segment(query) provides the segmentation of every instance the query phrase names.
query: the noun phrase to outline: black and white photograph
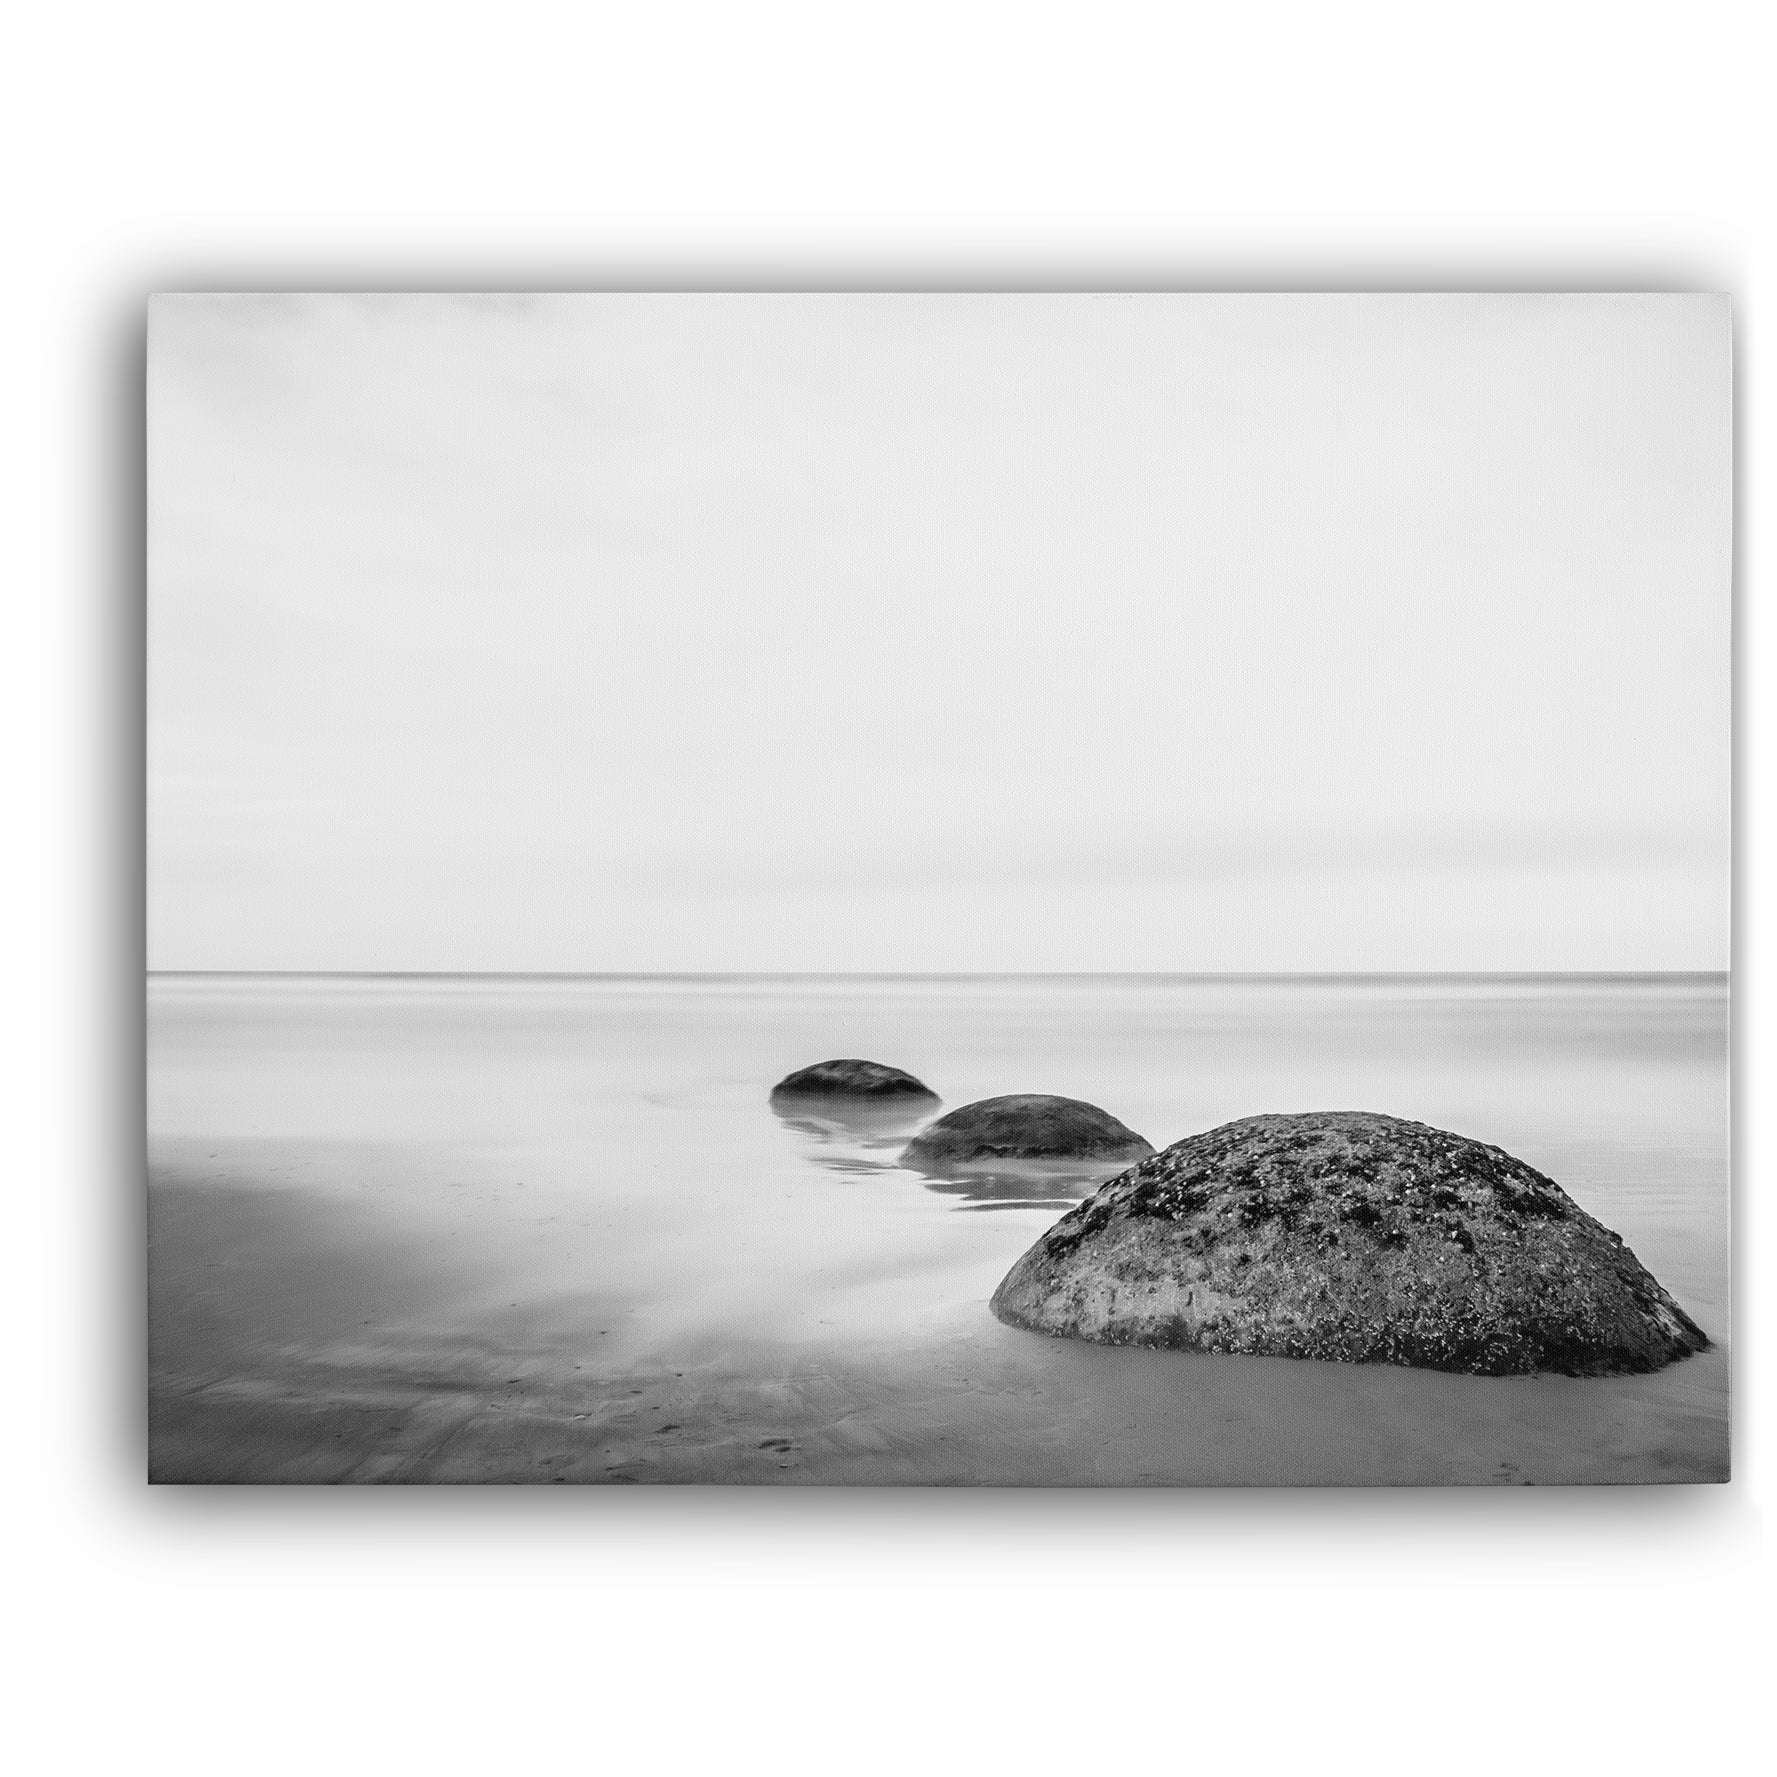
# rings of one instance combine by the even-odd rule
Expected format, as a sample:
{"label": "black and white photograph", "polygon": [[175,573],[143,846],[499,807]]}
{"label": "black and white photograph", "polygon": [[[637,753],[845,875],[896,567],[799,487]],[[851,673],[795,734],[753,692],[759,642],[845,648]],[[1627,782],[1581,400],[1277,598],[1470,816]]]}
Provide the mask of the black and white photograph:
{"label": "black and white photograph", "polygon": [[167,294],[148,329],[147,1025],[149,1474],[155,1482],[975,1487],[1468,1487],[1719,1482],[1728,1478],[1732,315],[1724,297],[1676,294],[1104,293]]}
{"label": "black and white photograph", "polygon": [[1771,19],[1747,3],[1272,4],[576,6],[85,4],[24,10],[10,34],[8,276],[1,278],[9,1185],[3,1492],[15,1634],[10,1762],[58,1777],[487,1777],[1237,1772],[1242,1777],[1735,1777],[1768,1764],[1773,1579],[1772,847],[1777,631],[1768,614],[1777,214],[1769,199]]}

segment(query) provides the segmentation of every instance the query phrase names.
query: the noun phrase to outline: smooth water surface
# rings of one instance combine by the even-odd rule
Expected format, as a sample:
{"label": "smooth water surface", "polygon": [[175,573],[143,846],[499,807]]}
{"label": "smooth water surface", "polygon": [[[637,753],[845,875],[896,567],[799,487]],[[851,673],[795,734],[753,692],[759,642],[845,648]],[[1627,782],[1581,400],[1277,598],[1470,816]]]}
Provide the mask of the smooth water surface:
{"label": "smooth water surface", "polygon": [[[1709,1480],[1727,1473],[1729,1286],[1725,982],[1719,977],[156,977],[149,985],[151,1469],[158,1480],[1125,1484],[1386,1484]],[[1253,1112],[1365,1108],[1420,1120],[1500,1145],[1550,1175],[1627,1242],[1716,1342],[1713,1349],[1649,1377],[1480,1379],[1403,1369],[1092,1347],[1004,1328],[985,1303],[1013,1259],[1110,1169],[926,1179],[896,1163],[918,1122],[978,1097],[1031,1090],[1097,1102],[1157,1145]],[[770,1086],[795,1068],[840,1055],[906,1067],[942,1096],[908,1122],[768,1107]]]}

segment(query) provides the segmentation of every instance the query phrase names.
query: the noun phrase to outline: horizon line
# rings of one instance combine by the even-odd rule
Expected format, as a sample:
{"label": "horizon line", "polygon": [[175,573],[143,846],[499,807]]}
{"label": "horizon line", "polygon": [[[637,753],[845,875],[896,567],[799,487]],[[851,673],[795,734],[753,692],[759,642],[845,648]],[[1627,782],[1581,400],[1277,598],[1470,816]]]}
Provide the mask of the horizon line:
{"label": "horizon line", "polygon": [[1732,969],[1703,969],[1293,970],[952,970],[943,971],[859,970],[436,970],[324,969],[174,969],[146,969],[146,977],[434,980],[699,980],[788,979],[925,980],[1009,979],[1333,980],[1568,979],[1730,978]]}

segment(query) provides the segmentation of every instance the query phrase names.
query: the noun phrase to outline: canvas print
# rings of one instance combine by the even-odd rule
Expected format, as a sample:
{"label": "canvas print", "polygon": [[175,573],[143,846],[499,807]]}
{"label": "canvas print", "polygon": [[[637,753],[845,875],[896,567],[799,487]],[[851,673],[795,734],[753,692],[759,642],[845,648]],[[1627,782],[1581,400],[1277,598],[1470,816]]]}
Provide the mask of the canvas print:
{"label": "canvas print", "polygon": [[1478,1486],[1722,1481],[1729,1473],[1731,318],[1725,300],[1684,294],[272,294],[159,296],[148,322],[148,1475],[160,1483],[1063,1486]]}

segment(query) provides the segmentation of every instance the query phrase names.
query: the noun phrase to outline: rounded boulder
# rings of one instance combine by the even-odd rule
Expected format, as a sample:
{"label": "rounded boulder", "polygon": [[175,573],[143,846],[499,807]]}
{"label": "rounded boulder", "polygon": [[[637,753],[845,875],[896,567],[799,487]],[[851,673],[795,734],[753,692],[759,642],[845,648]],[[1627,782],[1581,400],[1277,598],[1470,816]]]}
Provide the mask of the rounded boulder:
{"label": "rounded boulder", "polygon": [[772,1090],[772,1099],[844,1098],[876,1101],[919,1098],[935,1100],[937,1095],[915,1077],[900,1069],[867,1060],[835,1059],[805,1067],[787,1076]]}
{"label": "rounded boulder", "polygon": [[1006,1160],[1059,1160],[1130,1161],[1155,1153],[1151,1144],[1102,1109],[1076,1099],[1036,1094],[998,1096],[965,1105],[936,1120],[911,1142],[902,1158],[905,1165],[922,1168],[991,1163]]}
{"label": "rounded boulder", "polygon": [[1709,1345],[1705,1334],[1614,1233],[1589,1216],[1553,1181],[1495,1146],[1374,1112],[1252,1116],[1185,1139],[1112,1179],[1044,1234],[1013,1267],[990,1301],[993,1313],[1015,1327],[1106,1344],[1403,1365],[1492,1376],[1549,1372],[1588,1376],[1650,1372]]}

